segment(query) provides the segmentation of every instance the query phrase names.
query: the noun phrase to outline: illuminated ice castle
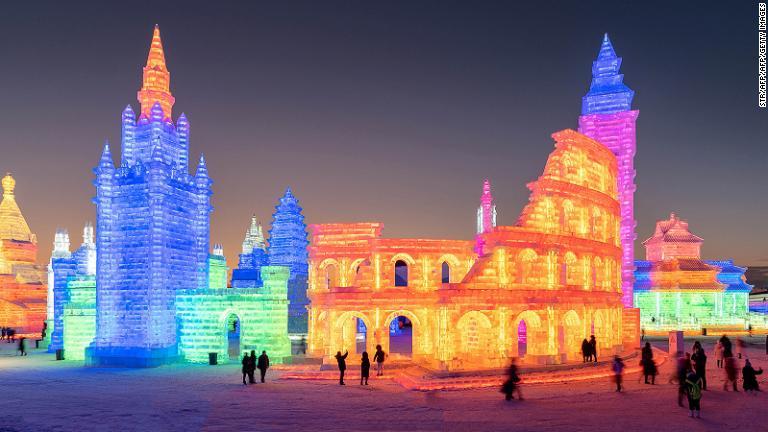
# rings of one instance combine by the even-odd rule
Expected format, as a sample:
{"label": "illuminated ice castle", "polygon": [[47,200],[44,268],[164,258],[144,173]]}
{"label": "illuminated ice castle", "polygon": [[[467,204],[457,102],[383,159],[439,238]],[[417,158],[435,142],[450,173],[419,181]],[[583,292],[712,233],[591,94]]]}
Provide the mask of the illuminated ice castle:
{"label": "illuminated ice castle", "polygon": [[177,357],[175,294],[177,289],[204,288],[208,283],[209,226],[211,183],[202,155],[194,175],[189,173],[189,123],[182,113],[174,124],[172,110],[175,100],[170,91],[170,74],[166,66],[159,30],[156,26],[143,76],[143,84],[137,95],[142,108],[137,116],[129,104],[122,113],[122,153],[119,166],[115,168],[109,146],[105,145],[99,164],[95,169],[97,224],[98,270],[96,280],[97,302],[96,337],[88,352],[88,364],[96,365],[154,366],[172,361]]}
{"label": "illuminated ice castle", "polygon": [[31,231],[15,199],[16,180],[8,173],[2,180],[2,201],[0,201],[0,326],[12,327],[20,334],[30,334],[39,335],[46,317],[46,301],[45,268],[36,264],[37,246],[37,237]]}
{"label": "illuminated ice castle", "polygon": [[[155,27],[138,97],[141,109],[137,116],[129,104],[122,113],[122,152],[119,166],[115,166],[107,143],[95,172],[97,222],[96,227],[96,271],[94,297],[88,297],[88,281],[65,275],[61,280],[55,270],[57,258],[53,260],[55,286],[67,287],[64,292],[71,297],[61,302],[54,294],[54,312],[63,308],[62,346],[79,352],[67,354],[72,359],[80,355],[80,341],[89,339],[86,333],[88,322],[93,323],[95,336],[85,351],[86,364],[98,366],[152,367],[178,360],[205,361],[211,353],[232,357],[230,328],[238,328],[234,356],[239,356],[239,350],[267,349],[277,363],[291,354],[287,332],[287,301],[288,268],[264,266],[260,270],[262,289],[233,291],[226,288],[226,263],[220,245],[209,255],[209,220],[212,209],[210,202],[212,182],[208,175],[205,159],[201,156],[193,175],[189,170],[189,123],[182,113],[174,123],[172,111],[175,100],[170,91],[170,74],[166,66],[159,28]],[[95,298],[95,319],[87,316],[89,298]],[[62,345],[57,339],[54,347]]]}
{"label": "illuminated ice castle", "polygon": [[745,282],[744,275],[746,268],[735,266],[732,260],[702,260],[700,251],[704,240],[691,233],[686,222],[672,213],[669,219],[657,222],[654,234],[643,243],[646,248],[646,260],[636,260],[634,296],[636,305],[641,311],[641,325],[648,330],[675,330],[698,331],[705,329],[712,331],[725,330],[746,330],[749,324],[749,293],[752,287]]}
{"label": "illuminated ice castle", "polygon": [[70,252],[70,239],[67,231],[62,229],[56,231],[49,269],[49,310],[48,314],[50,338],[49,352],[54,352],[59,349],[65,349],[71,359],[84,359],[84,347],[89,346],[95,335],[96,291],[96,262],[97,252],[95,243],[93,226],[88,222],[83,229],[83,243],[74,253]]}
{"label": "illuminated ice castle", "polygon": [[636,148],[636,121],[639,111],[630,109],[634,92],[623,83],[623,74],[619,73],[622,58],[617,56],[607,34],[605,34],[597,59],[592,64],[592,80],[589,91],[582,99],[582,114],[579,118],[579,131],[601,143],[614,153],[618,162],[618,190],[621,213],[620,236],[622,251],[622,264],[621,269],[623,302],[626,307],[632,307],[633,295],[634,247],[636,223],[634,219],[634,193],[636,189],[635,179],[634,159]]}

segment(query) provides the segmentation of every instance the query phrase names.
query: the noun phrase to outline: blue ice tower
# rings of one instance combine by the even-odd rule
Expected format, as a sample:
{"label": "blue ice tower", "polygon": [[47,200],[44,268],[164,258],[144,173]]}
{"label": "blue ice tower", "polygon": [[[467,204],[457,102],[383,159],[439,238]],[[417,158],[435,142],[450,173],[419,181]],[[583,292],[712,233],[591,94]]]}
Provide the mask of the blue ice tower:
{"label": "blue ice tower", "polygon": [[159,31],[156,27],[141,88],[137,95],[142,107],[138,119],[130,105],[122,113],[122,152],[120,166],[115,168],[108,144],[104,148],[99,165],[94,169],[96,192],[95,202],[97,216],[96,337],[86,353],[86,365],[98,366],[152,367],[175,361],[178,357],[175,299],[177,289],[207,288],[208,281],[209,231],[211,184],[204,157],[200,158],[195,174],[189,174],[189,123],[183,113],[173,124],[171,108],[175,100],[169,91],[170,74],[166,67]]}
{"label": "blue ice tower", "polygon": [[306,226],[298,200],[293,194],[289,186],[276,207],[271,224],[268,252],[268,262],[270,266],[284,266],[289,268],[288,294],[289,304],[289,319],[288,325],[289,333],[307,333],[307,309],[308,301],[307,297],[308,253],[307,249],[308,243]]}

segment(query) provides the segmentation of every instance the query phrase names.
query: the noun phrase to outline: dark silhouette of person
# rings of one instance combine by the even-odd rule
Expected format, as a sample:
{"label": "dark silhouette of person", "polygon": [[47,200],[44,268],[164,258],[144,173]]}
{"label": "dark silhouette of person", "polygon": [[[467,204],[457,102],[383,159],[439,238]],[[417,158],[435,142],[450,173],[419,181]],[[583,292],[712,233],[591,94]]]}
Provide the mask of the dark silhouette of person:
{"label": "dark silhouette of person", "polygon": [[649,376],[651,381],[650,384],[653,385],[655,384],[655,377],[657,374],[657,368],[653,358],[653,351],[649,342],[646,342],[642,350],[641,355],[641,361],[643,369],[644,380],[645,384],[649,384]]}
{"label": "dark silhouette of person", "polygon": [[725,368],[726,379],[724,383],[724,390],[728,390],[728,384],[730,383],[734,392],[738,392],[737,383],[738,366],[736,358],[731,355],[725,358]]}
{"label": "dark silhouette of person", "polygon": [[346,368],[346,359],[348,355],[348,351],[345,351],[345,353],[343,356],[339,350],[335,356],[337,361],[338,367],[340,373],[339,382],[340,385],[345,385],[344,380],[344,376]]}
{"label": "dark silhouette of person", "polygon": [[47,321],[46,323],[44,320],[43,325],[41,332],[41,339],[45,339],[45,338],[47,334],[47,326],[48,328]]}
{"label": "dark silhouette of person", "polygon": [[19,339],[18,350],[19,351],[21,356],[25,356],[27,355],[26,350],[26,338],[24,337],[22,337]]}
{"label": "dark silhouette of person", "polygon": [[581,346],[581,350],[583,357],[583,362],[586,363],[586,362],[591,360],[591,348],[589,343],[587,339],[585,337],[582,342]]}
{"label": "dark silhouette of person", "polygon": [[755,370],[751,364],[750,360],[746,359],[745,364],[742,370],[743,382],[743,389],[745,392],[760,391],[757,376],[763,373],[762,368]]}
{"label": "dark silhouette of person", "polygon": [[505,400],[509,401],[510,400],[514,399],[514,392],[517,391],[518,397],[519,400],[523,400],[519,384],[521,380],[518,373],[518,368],[516,364],[516,358],[512,358],[507,374],[507,378],[503,384],[501,388],[501,392],[505,394]]}
{"label": "dark silhouette of person", "polygon": [[370,362],[367,351],[362,352],[361,365],[361,376],[360,385],[368,385],[368,381],[370,368]]}
{"label": "dark silhouette of person", "polygon": [[258,362],[257,367],[260,371],[260,379],[261,383],[265,383],[265,377],[267,370],[269,367],[269,359],[266,353],[266,351],[262,351],[262,354],[258,358]]}
{"label": "dark silhouette of person", "polygon": [[[4,340],[6,337],[7,330],[6,327],[2,327],[1,331],[1,335],[0,340]],[[768,337],[767,339],[767,345],[768,343]],[[768,353],[768,349],[767,347],[767,351]],[[768,348],[768,345],[767,346]]]}
{"label": "dark silhouette of person", "polygon": [[700,347],[701,349],[701,343],[697,340],[695,341],[694,342],[694,346],[693,344],[692,350],[691,352],[695,354]]}
{"label": "dark silhouette of person", "polygon": [[685,383],[689,409],[690,411],[689,416],[692,417],[700,418],[700,402],[702,394],[702,379],[694,371],[690,371],[686,377]]}
{"label": "dark silhouette of person", "polygon": [[617,355],[615,355],[612,364],[612,370],[614,374],[613,378],[616,385],[616,392],[621,392],[623,388],[622,384],[623,382],[623,372],[625,365],[622,359]]}
{"label": "dark silhouette of person", "polygon": [[591,335],[589,340],[590,350],[594,362],[598,362],[596,339],[594,335]]}
{"label": "dark silhouette of person", "polygon": [[380,344],[376,346],[376,351],[374,355],[373,359],[376,363],[377,367],[377,376],[383,376],[383,365],[386,355]]}
{"label": "dark silhouette of person", "polygon": [[725,335],[723,335],[719,340],[722,346],[723,350],[723,357],[725,358],[733,356],[732,344],[729,338]]}
{"label": "dark silhouette of person", "polygon": [[257,357],[255,353],[255,350],[251,350],[250,355],[248,370],[249,383],[251,384],[255,384],[255,380],[254,376],[256,367]]}
{"label": "dark silhouette of person", "polygon": [[245,352],[244,356],[241,362],[242,366],[242,376],[243,384],[247,386],[246,378],[249,374],[250,364],[250,358],[247,352]]}
{"label": "dark silhouette of person", "polygon": [[702,390],[707,390],[706,371],[706,367],[707,357],[703,349],[700,344],[697,350],[692,356],[691,359],[693,363],[693,368],[697,376],[701,379],[702,383]]}
{"label": "dark silhouette of person", "polygon": [[678,405],[683,408],[683,400],[686,395],[687,390],[686,379],[688,374],[691,370],[690,354],[685,352],[685,355],[679,355],[677,362],[676,368],[676,375],[678,383]]}

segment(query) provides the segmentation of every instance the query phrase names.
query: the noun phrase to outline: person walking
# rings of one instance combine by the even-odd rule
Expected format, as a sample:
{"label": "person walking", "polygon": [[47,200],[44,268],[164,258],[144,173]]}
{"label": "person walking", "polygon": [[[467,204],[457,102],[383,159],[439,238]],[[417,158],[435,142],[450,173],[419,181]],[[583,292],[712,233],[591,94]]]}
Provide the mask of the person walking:
{"label": "person walking", "polygon": [[26,338],[24,337],[22,337],[19,339],[18,350],[19,351],[21,356],[25,356],[27,355],[26,350]]}
{"label": "person walking", "polygon": [[616,385],[616,392],[621,392],[623,388],[622,381],[623,383],[623,372],[625,365],[621,358],[617,355],[615,355],[612,364],[612,368],[614,375],[613,379]]}
{"label": "person walking", "polygon": [[757,370],[753,368],[749,359],[745,360],[745,365],[742,370],[743,384],[743,390],[746,392],[755,392],[760,391],[757,376],[763,373],[762,367]]}
{"label": "person walking", "polygon": [[594,335],[591,335],[590,338],[589,342],[590,348],[590,352],[593,358],[593,361],[596,362],[598,361],[596,339]]}
{"label": "person walking", "polygon": [[720,341],[715,342],[714,350],[714,354],[716,361],[716,367],[718,368],[722,368],[723,366],[723,347]]}
{"label": "person walking", "polygon": [[514,392],[516,391],[518,395],[518,399],[522,401],[523,399],[520,389],[520,384],[521,379],[518,374],[518,368],[516,364],[516,358],[512,358],[510,366],[508,370],[507,379],[504,383],[501,388],[501,392],[505,394],[505,400],[510,401],[508,400],[514,399]]}
{"label": "person walking", "polygon": [[586,338],[584,338],[581,344],[581,350],[583,358],[583,363],[585,363],[590,360],[591,360],[591,356],[590,351],[591,350],[589,342]]}
{"label": "person walking", "polygon": [[719,340],[722,346],[723,350],[723,358],[731,357],[733,354],[732,348],[732,344],[729,338],[724,334]]}
{"label": "person walking", "polygon": [[724,390],[728,390],[729,383],[731,384],[734,392],[738,392],[737,383],[737,375],[738,367],[737,360],[732,356],[727,356],[724,361],[725,365],[724,366],[726,377],[724,384]]}
{"label": "person walking", "polygon": [[742,359],[742,354],[744,349],[746,345],[744,341],[739,337],[738,338],[737,336],[735,345],[736,347],[736,352],[738,359]]}
{"label": "person walking", "polygon": [[689,411],[689,417],[693,417],[700,418],[700,403],[702,395],[702,379],[694,371],[690,371],[687,376],[685,381],[686,387],[686,393],[688,401]]}
{"label": "person walking", "polygon": [[702,383],[702,390],[707,391],[706,370],[707,357],[703,349],[700,344],[699,347],[691,358],[693,364],[693,368],[697,376],[701,379]]}
{"label": "person walking", "polygon": [[374,355],[373,359],[376,363],[377,371],[376,376],[383,376],[383,365],[386,355],[382,349],[381,345],[376,345],[376,351]]}
{"label": "person walking", "polygon": [[265,376],[269,367],[269,359],[267,355],[266,351],[262,351],[262,354],[258,358],[257,368],[260,370],[260,382],[265,384]]}
{"label": "person walking", "polygon": [[345,351],[345,353],[343,356],[339,350],[335,356],[337,361],[338,367],[340,373],[339,380],[339,385],[345,385],[344,380],[344,376],[346,368],[346,359],[348,355],[348,351]]}
{"label": "person walking", "polygon": [[686,394],[686,380],[687,376],[691,369],[690,353],[685,353],[685,355],[679,355],[677,362],[676,368],[676,375],[678,383],[678,405],[683,408],[683,400]]}
{"label": "person walking", "polygon": [[255,384],[255,377],[254,379],[255,371],[256,367],[257,357],[255,353],[255,350],[251,350],[250,355],[248,369],[248,374],[249,384]]}
{"label": "person walking", "polygon": [[246,378],[249,374],[250,362],[250,358],[247,351],[246,351],[243,358],[241,362],[242,366],[242,377],[243,385],[247,385]]}
{"label": "person walking", "polygon": [[368,385],[368,381],[370,368],[370,362],[369,357],[367,351],[362,352],[361,365],[361,376],[360,385]]}
{"label": "person walking", "polygon": [[653,359],[653,352],[650,343],[646,342],[642,350],[641,355],[641,363],[643,370],[644,380],[645,384],[649,384],[649,376],[651,381],[650,384],[655,385],[655,377],[657,374],[657,370],[656,365]]}

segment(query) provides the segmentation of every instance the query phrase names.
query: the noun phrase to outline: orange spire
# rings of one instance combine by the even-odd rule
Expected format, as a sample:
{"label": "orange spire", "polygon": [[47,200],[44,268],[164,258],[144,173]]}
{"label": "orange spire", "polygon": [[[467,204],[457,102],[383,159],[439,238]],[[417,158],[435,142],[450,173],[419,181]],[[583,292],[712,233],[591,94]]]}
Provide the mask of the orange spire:
{"label": "orange spire", "polygon": [[159,25],[155,26],[146,65],[143,69],[143,81],[142,86],[137,95],[139,101],[141,105],[141,115],[150,117],[152,107],[155,103],[159,103],[163,111],[163,118],[171,118],[173,105],[175,100],[170,91],[170,73],[166,66],[164,52],[160,35]]}

